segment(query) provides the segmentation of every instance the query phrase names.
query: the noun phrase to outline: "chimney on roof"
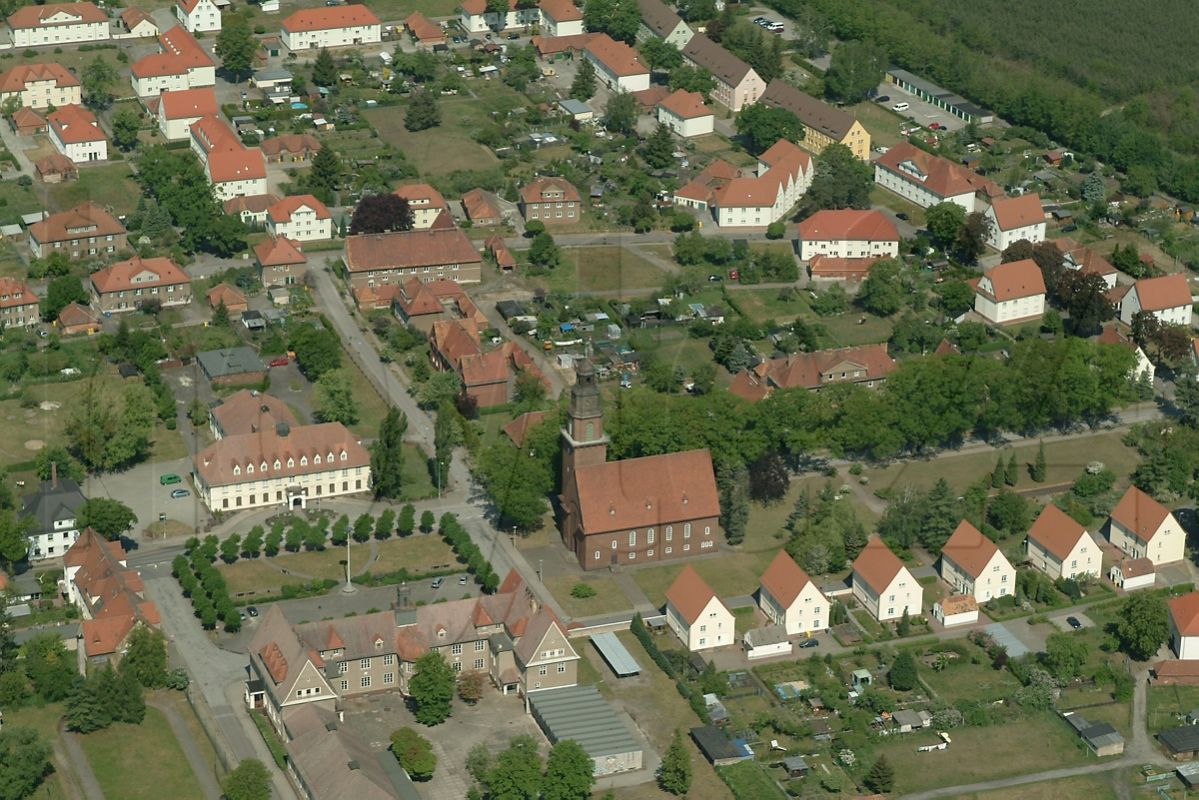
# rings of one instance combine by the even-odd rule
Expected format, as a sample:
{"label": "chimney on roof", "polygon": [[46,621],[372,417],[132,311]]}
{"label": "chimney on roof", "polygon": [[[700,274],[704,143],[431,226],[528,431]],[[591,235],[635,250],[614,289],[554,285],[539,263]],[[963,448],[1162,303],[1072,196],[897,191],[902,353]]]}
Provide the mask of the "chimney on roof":
{"label": "chimney on roof", "polygon": [[276,432],[279,437],[288,437],[290,430],[288,423],[279,420],[276,425]]}
{"label": "chimney on roof", "polygon": [[57,466],[56,462],[52,461],[50,467],[51,465],[51,489],[58,489],[58,481]]}

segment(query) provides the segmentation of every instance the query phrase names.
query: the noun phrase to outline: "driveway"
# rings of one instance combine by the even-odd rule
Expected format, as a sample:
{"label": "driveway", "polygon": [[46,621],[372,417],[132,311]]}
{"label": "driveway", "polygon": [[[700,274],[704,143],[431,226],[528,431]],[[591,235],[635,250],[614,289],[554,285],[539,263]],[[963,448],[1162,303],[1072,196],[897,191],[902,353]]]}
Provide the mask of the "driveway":
{"label": "driveway", "polygon": [[1068,613],[1063,613],[1059,615],[1049,617],[1050,623],[1060,630],[1068,632],[1075,630],[1067,621],[1067,618],[1074,618],[1081,626],[1079,630],[1091,628],[1095,627],[1095,623],[1083,613],[1078,611]]}

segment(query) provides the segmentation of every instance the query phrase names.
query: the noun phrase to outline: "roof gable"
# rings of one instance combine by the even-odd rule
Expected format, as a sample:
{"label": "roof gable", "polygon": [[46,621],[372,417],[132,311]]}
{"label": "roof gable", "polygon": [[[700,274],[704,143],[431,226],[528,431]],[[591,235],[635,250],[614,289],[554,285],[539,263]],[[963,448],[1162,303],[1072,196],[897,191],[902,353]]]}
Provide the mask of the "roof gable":
{"label": "roof gable", "polygon": [[1140,541],[1148,543],[1171,514],[1162,504],[1135,486],[1131,486],[1118,503],[1111,513],[1111,520],[1133,535]]}
{"label": "roof gable", "polygon": [[711,588],[699,575],[691,565],[686,565],[671,585],[666,594],[667,603],[675,608],[688,625],[694,624],[711,600],[716,599],[720,602]]}
{"label": "roof gable", "polygon": [[969,522],[963,519],[942,549],[942,557],[948,559],[976,580],[999,551],[996,545]]}
{"label": "roof gable", "polygon": [[785,550],[780,550],[760,578],[760,585],[783,606],[789,608],[795,601],[811,581],[809,576]]}
{"label": "roof gable", "polygon": [[904,568],[902,563],[879,537],[873,536],[853,563],[853,576],[859,578],[877,594],[882,594],[891,584]]}
{"label": "roof gable", "polygon": [[1045,506],[1028,532],[1028,538],[1056,557],[1060,561],[1067,559],[1083,537],[1088,536],[1086,529],[1054,505]]}

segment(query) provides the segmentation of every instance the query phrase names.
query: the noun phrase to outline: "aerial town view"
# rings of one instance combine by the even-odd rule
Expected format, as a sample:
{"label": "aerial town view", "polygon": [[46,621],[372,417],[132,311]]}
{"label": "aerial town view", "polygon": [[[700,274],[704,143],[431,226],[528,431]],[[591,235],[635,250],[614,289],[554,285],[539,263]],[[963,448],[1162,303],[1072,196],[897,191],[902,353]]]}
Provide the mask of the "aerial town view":
{"label": "aerial town view", "polygon": [[940,0],[0,0],[0,800],[882,800],[1182,800],[1199,785],[1199,70],[1194,9],[1168,0],[1087,5]]}

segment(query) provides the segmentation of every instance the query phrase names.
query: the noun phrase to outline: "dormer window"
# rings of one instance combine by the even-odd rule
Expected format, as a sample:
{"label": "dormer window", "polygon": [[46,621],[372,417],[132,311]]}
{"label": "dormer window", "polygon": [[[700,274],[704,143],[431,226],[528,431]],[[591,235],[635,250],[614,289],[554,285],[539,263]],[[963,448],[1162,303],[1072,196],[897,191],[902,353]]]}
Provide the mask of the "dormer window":
{"label": "dormer window", "polygon": [[261,464],[260,469],[261,472],[266,472],[268,468],[268,466],[267,462],[263,461]]}
{"label": "dormer window", "polygon": [[308,460],[306,456],[302,456],[300,462],[300,466],[305,468],[308,464]]}
{"label": "dormer window", "polygon": [[321,457],[318,453],[314,458],[314,465],[320,465],[321,463]]}
{"label": "dormer window", "polygon": [[440,631],[439,629],[437,634],[439,639],[444,639],[446,634],[445,630],[441,629]]}
{"label": "dormer window", "polygon": [[236,476],[240,476],[241,472],[241,470],[239,466],[235,466],[233,470],[233,474]]}
{"label": "dormer window", "polygon": [[376,639],[375,642],[375,648],[377,649],[381,649],[384,642],[380,639]]}
{"label": "dormer window", "polygon": [[248,464],[247,467],[247,474],[253,474],[254,472],[254,465],[252,464]]}
{"label": "dormer window", "polygon": [[334,462],[335,458],[334,459],[334,454],[330,451],[327,456],[327,460],[330,462]]}
{"label": "dormer window", "polygon": [[343,450],[340,455],[341,462],[342,461],[346,461],[348,460],[348,456],[347,452]]}
{"label": "dormer window", "polygon": [[289,469],[294,468],[295,464],[295,463],[293,458],[289,458],[287,462],[287,466]]}
{"label": "dormer window", "polygon": [[277,459],[276,459],[273,466],[277,470],[281,468],[281,464],[279,460]]}

